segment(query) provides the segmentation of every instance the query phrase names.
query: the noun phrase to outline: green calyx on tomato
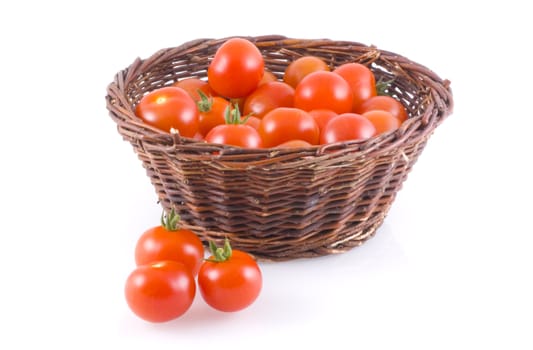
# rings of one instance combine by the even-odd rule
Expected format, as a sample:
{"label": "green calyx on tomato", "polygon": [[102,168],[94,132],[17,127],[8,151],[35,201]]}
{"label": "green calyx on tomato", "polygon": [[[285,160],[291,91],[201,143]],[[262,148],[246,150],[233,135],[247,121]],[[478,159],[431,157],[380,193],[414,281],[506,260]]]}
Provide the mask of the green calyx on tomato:
{"label": "green calyx on tomato", "polygon": [[230,242],[228,238],[225,238],[225,239],[223,247],[217,247],[215,243],[213,241],[209,241],[209,248],[212,255],[212,259],[206,259],[206,261],[208,261],[218,263],[226,261],[231,258],[232,254],[232,248]]}
{"label": "green calyx on tomato", "polygon": [[390,94],[389,90],[392,84],[395,80],[394,78],[387,80],[380,78],[376,84],[376,88],[377,96],[390,96]]}
{"label": "green calyx on tomato", "polygon": [[208,96],[203,92],[199,89],[198,88],[197,92],[201,99],[197,101],[197,105],[199,112],[206,113],[204,112],[209,112],[212,108],[213,102],[213,98]]}
{"label": "green calyx on tomato", "polygon": [[236,101],[234,104],[233,102],[233,108],[231,108],[231,105],[226,108],[225,113],[225,121],[227,125],[238,125],[245,124],[249,117],[249,115],[241,119],[241,115],[238,104]]}
{"label": "green calyx on tomato", "polygon": [[172,208],[170,212],[171,213],[165,214],[164,210],[161,216],[161,226],[165,228],[166,230],[171,231],[178,231],[179,229],[179,224],[180,218],[179,214],[176,213],[174,208]]}

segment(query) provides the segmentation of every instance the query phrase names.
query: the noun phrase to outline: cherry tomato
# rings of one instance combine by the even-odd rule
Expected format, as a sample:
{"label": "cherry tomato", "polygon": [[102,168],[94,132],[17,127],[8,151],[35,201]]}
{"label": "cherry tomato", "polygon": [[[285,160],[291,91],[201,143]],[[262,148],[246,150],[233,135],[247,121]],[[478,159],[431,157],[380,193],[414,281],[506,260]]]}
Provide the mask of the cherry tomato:
{"label": "cherry tomato", "polygon": [[200,91],[208,97],[213,97],[217,95],[212,89],[207,82],[197,78],[187,78],[177,82],[173,84],[173,86],[182,88],[192,97],[195,102],[201,101],[201,96],[198,91]]}
{"label": "cherry tomato", "polygon": [[294,99],[294,89],[288,84],[281,82],[269,82],[271,83],[266,83],[260,86],[245,99],[243,115],[252,115],[260,119],[270,111],[278,107],[292,107]]}
{"label": "cherry tomato", "polygon": [[321,135],[320,143],[323,144],[354,140],[364,140],[374,136],[376,134],[376,130],[373,124],[366,118],[360,115],[353,113],[345,113],[337,116],[330,120],[326,125]]}
{"label": "cherry tomato", "polygon": [[352,111],[356,112],[363,102],[376,95],[376,89],[375,76],[369,68],[359,63],[347,63],[340,66],[334,70],[334,73],[338,74],[346,80],[350,86],[353,93],[353,104]]}
{"label": "cherry tomato", "polygon": [[329,67],[321,58],[313,56],[303,56],[290,63],[285,70],[283,78],[284,82],[295,88],[304,77],[313,72],[318,71],[330,71]]}
{"label": "cherry tomato", "polygon": [[278,81],[277,77],[271,72],[270,71],[265,69],[263,76],[258,85],[259,86],[260,86],[266,83]]}
{"label": "cherry tomato", "polygon": [[362,116],[366,118],[372,122],[376,129],[377,134],[395,130],[400,127],[401,123],[400,120],[393,115],[389,112],[381,110],[372,110],[362,114]]}
{"label": "cherry tomato", "polygon": [[216,126],[206,135],[205,140],[210,143],[223,144],[247,148],[262,148],[263,144],[258,131],[251,126],[243,124],[238,108],[233,109],[229,108],[226,111],[226,124]]}
{"label": "cherry tomato", "polygon": [[319,129],[313,117],[303,110],[295,108],[280,107],[271,111],[264,116],[259,127],[259,133],[263,141],[264,147],[273,147],[285,142],[296,139],[302,140],[314,145],[318,144],[319,138]]}
{"label": "cherry tomato", "polygon": [[186,266],[181,263],[174,261],[161,261],[146,265],[138,266],[128,277],[125,286],[125,295],[127,303],[132,311],[139,317],[150,322],[165,322],[177,318],[186,312],[190,307],[194,299],[196,291],[196,287],[193,275]]}
{"label": "cherry tomato", "polygon": [[167,216],[163,215],[161,218],[161,225],[151,228],[143,233],[137,242],[135,250],[135,258],[137,266],[148,264],[156,261],[169,260],[180,262],[184,264],[191,272],[195,277],[198,271],[204,256],[203,244],[197,235],[189,230],[179,228],[179,216],[173,209]]}
{"label": "cherry tomato", "polygon": [[322,131],[327,123],[333,118],[338,115],[338,114],[331,110],[327,109],[317,109],[309,112],[308,112],[315,120],[315,121],[319,127],[320,131]]}
{"label": "cherry tomato", "polygon": [[352,111],[353,94],[349,85],[340,75],[330,72],[319,71],[307,75],[298,85],[295,90],[294,103],[294,107],[309,111],[316,109],[330,109],[339,114]]}
{"label": "cherry tomato", "polygon": [[228,40],[219,47],[215,55],[208,68],[208,75],[209,85],[220,95],[230,98],[235,98],[244,97],[251,93],[258,85],[262,78],[264,73],[264,61],[261,53],[255,45],[246,39],[238,38],[233,38]]}
{"label": "cherry tomato", "polygon": [[198,130],[198,110],[194,101],[185,90],[177,87],[163,87],[149,93],[142,97],[139,103],[136,107],[136,115],[146,123],[169,133],[172,128],[179,131],[180,135],[186,137],[193,137]]}
{"label": "cherry tomato", "polygon": [[210,244],[212,254],[201,266],[198,276],[198,285],[201,295],[208,305],[220,311],[231,312],[242,310],[252,304],[258,297],[262,288],[262,274],[255,260],[247,253],[237,250],[232,250],[227,239],[224,248],[217,248],[212,244]]}
{"label": "cherry tomato", "polygon": [[212,97],[208,98],[206,95],[201,92],[201,100],[197,102],[199,113],[199,132],[205,136],[213,128],[218,125],[225,124],[225,110],[230,106],[230,102],[223,98],[219,97]]}
{"label": "cherry tomato", "polygon": [[247,116],[245,122],[244,120],[244,124],[252,127],[256,130],[258,130],[261,122],[261,119],[258,118],[253,116]]}
{"label": "cherry tomato", "polygon": [[382,110],[390,112],[392,114],[402,122],[408,119],[408,115],[403,105],[397,100],[392,97],[388,96],[376,96],[369,99],[362,104],[359,109],[359,113],[364,113],[371,110]]}
{"label": "cherry tomato", "polygon": [[297,140],[290,140],[276,146],[276,148],[306,148],[312,146],[311,144],[305,141],[295,139]]}

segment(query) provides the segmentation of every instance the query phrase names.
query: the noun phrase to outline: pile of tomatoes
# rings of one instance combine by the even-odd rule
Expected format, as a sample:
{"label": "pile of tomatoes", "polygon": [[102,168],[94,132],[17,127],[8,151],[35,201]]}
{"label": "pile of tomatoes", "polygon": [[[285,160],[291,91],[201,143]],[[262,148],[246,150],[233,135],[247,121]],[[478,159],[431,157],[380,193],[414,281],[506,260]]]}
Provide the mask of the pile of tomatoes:
{"label": "pile of tomatoes", "polygon": [[248,148],[301,147],[354,140],[364,140],[379,134],[397,129],[408,117],[404,106],[397,100],[389,96],[378,96],[375,77],[370,68],[358,63],[344,63],[333,70],[321,58],[313,56],[303,56],[291,62],[285,70],[282,81],[265,68],[264,58],[258,48],[250,41],[240,38],[231,38],[219,47],[208,67],[207,80],[188,78],[176,82],[171,86],[160,88],[145,95],[136,106],[136,115],[148,124],[167,132],[178,133],[182,136],[213,143],[230,145]]}
{"label": "pile of tomatoes", "polygon": [[204,260],[204,249],[201,241],[194,232],[179,227],[179,216],[172,210],[169,214],[162,216],[160,225],[145,231],[138,240],[135,249],[135,259],[137,266],[127,278],[125,289],[126,300],[131,310],[139,317],[150,322],[166,322],[180,317],[192,306],[196,292],[196,277],[201,295],[207,304],[220,311],[229,312],[239,311],[249,306],[257,299],[262,287],[262,274],[254,258],[245,252],[232,249],[227,239],[223,247],[216,247],[214,243],[209,244],[211,256]]}

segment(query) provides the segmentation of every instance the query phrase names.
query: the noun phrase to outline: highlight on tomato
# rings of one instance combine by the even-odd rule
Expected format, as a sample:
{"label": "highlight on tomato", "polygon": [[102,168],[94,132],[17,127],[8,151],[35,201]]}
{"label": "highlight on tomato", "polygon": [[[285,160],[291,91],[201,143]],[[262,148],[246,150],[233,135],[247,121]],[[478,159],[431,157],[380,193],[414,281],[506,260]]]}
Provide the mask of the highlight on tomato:
{"label": "highlight on tomato", "polygon": [[246,118],[241,118],[238,106],[236,104],[233,108],[229,107],[226,110],[225,115],[226,123],[215,127],[206,135],[205,140],[210,143],[230,145],[247,148],[263,148],[263,142],[261,137],[256,129],[250,125],[246,125]]}
{"label": "highlight on tomato", "polygon": [[212,61],[209,63],[207,75],[210,87],[217,93],[222,96],[229,98],[236,98],[245,97],[258,87],[264,73],[264,60],[262,55],[258,48],[250,41],[242,38],[231,38],[222,44],[217,50]]}
{"label": "highlight on tomato", "polygon": [[137,316],[146,321],[153,322],[166,322],[177,318],[184,314],[191,306],[196,293],[196,286],[193,275],[185,265],[179,262],[173,261],[160,261],[144,265],[139,266],[131,272],[126,281],[125,286],[125,293],[126,301],[129,307]]}
{"label": "highlight on tomato", "polygon": [[178,131],[181,136],[188,137],[194,137],[198,130],[198,110],[195,102],[187,92],[181,88],[169,86],[157,89],[143,96],[136,107],[136,115],[146,123],[166,132],[171,132],[171,129]]}
{"label": "highlight on tomato", "polygon": [[258,297],[262,288],[262,274],[256,261],[252,256],[242,251],[232,249],[229,240],[226,239],[223,247],[218,247],[212,242],[209,243],[211,254],[209,258],[205,260],[200,269],[198,276],[198,287],[202,297],[208,305],[220,311],[227,312],[233,312],[245,309],[253,303]]}
{"label": "highlight on tomato", "polygon": [[294,107],[309,111],[316,109],[330,109],[337,113],[346,113],[352,111],[353,97],[353,93],[348,83],[339,75],[332,72],[318,71],[310,74],[301,80],[295,90],[294,103]]}
{"label": "highlight on tomato", "polygon": [[402,122],[408,119],[408,115],[406,110],[402,103],[390,96],[376,96],[372,97],[364,102],[360,107],[358,113],[362,114],[371,110],[382,110],[390,112],[392,114]]}
{"label": "highlight on tomato", "polygon": [[326,125],[321,135],[320,142],[322,144],[334,143],[336,142],[358,140],[365,140],[376,135],[376,130],[373,124],[366,118],[360,115],[353,113],[345,113],[337,116],[330,120]]}
{"label": "highlight on tomato", "polygon": [[138,240],[135,249],[135,261],[138,266],[166,260],[176,261],[184,264],[191,272],[193,276],[197,275],[204,256],[204,250],[202,242],[196,234],[190,230],[184,229],[179,227],[179,222],[180,218],[173,208],[167,216],[163,213],[161,217],[161,222],[159,226],[156,226],[145,231]]}
{"label": "highlight on tomato", "polygon": [[292,107],[294,102],[294,89],[288,84],[281,82],[269,82],[260,86],[245,98],[243,113],[245,115],[251,115],[260,119],[270,111],[278,107]]}
{"label": "highlight on tomato", "polygon": [[191,97],[196,102],[201,101],[202,97],[200,92],[204,94],[205,96],[212,97],[216,96],[216,94],[209,85],[207,81],[202,80],[198,78],[185,78],[171,85],[177,87],[184,89]]}
{"label": "highlight on tomato", "polygon": [[393,115],[389,112],[381,110],[370,110],[370,111],[363,113],[362,116],[368,119],[373,124],[376,129],[376,133],[379,134],[395,130],[399,128],[401,124],[400,120]]}
{"label": "highlight on tomato", "polygon": [[339,75],[347,81],[353,93],[353,101],[352,110],[353,112],[357,111],[363,102],[376,95],[376,86],[375,77],[371,70],[363,64],[357,63],[345,63],[336,68],[333,72]]}
{"label": "highlight on tomato", "polygon": [[283,78],[284,82],[293,87],[295,89],[302,79],[311,73],[318,71],[330,71],[329,66],[321,58],[313,56],[303,56],[293,61],[286,67]]}
{"label": "highlight on tomato", "polygon": [[264,148],[273,147],[285,142],[297,139],[305,141],[313,145],[318,145],[320,133],[318,126],[313,117],[303,110],[297,108],[285,107],[279,107],[266,114],[261,121],[258,131],[263,142]]}

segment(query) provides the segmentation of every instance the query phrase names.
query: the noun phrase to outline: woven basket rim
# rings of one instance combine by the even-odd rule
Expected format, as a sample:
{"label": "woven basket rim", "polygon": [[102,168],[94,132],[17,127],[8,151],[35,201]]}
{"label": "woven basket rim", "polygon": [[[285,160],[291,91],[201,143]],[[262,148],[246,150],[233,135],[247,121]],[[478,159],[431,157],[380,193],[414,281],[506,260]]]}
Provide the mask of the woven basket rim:
{"label": "woven basket rim", "polygon": [[[289,148],[274,147],[254,149],[249,149],[236,146],[210,143],[187,137],[183,137],[176,133],[172,134],[156,128],[145,123],[136,115],[133,107],[128,103],[124,114],[129,118],[128,122],[145,129],[143,135],[138,136],[143,140],[154,144],[167,145],[184,144],[205,149],[216,153],[218,157],[228,154],[244,153],[262,155],[267,155],[273,152],[294,154],[300,152],[319,155],[336,150],[344,150],[349,149],[355,152],[362,152],[379,148],[390,138],[397,138],[407,133],[414,123],[419,122],[426,116],[422,115],[411,116],[401,124],[399,128],[393,131],[380,134],[366,140],[351,140],[321,145],[313,145],[305,147]],[[435,73],[425,66],[410,60],[403,55],[380,49],[374,45],[366,45],[355,41],[324,39],[304,39],[290,38],[280,35],[242,36],[235,35],[222,38],[202,38],[189,41],[178,46],[161,49],[144,59],[136,58],[133,63],[116,74],[114,81],[108,85],[108,97],[117,87],[116,82],[121,74],[135,76],[135,72],[142,72],[145,67],[160,59],[164,56],[171,56],[173,51],[182,51],[194,46],[208,46],[216,43],[220,44],[232,38],[243,38],[256,43],[263,43],[265,47],[277,44],[281,46],[280,42],[287,43],[301,43],[301,48],[309,48],[326,45],[362,46],[369,49],[377,55],[388,54],[393,55],[396,60],[402,61],[414,68],[431,73],[448,93],[448,105],[440,106],[444,111],[438,116],[437,125],[453,112],[453,102],[450,80],[438,77]],[[437,126],[430,127],[428,121],[422,121],[422,125],[433,129]],[[139,68],[130,73],[130,69],[134,66]]]}

